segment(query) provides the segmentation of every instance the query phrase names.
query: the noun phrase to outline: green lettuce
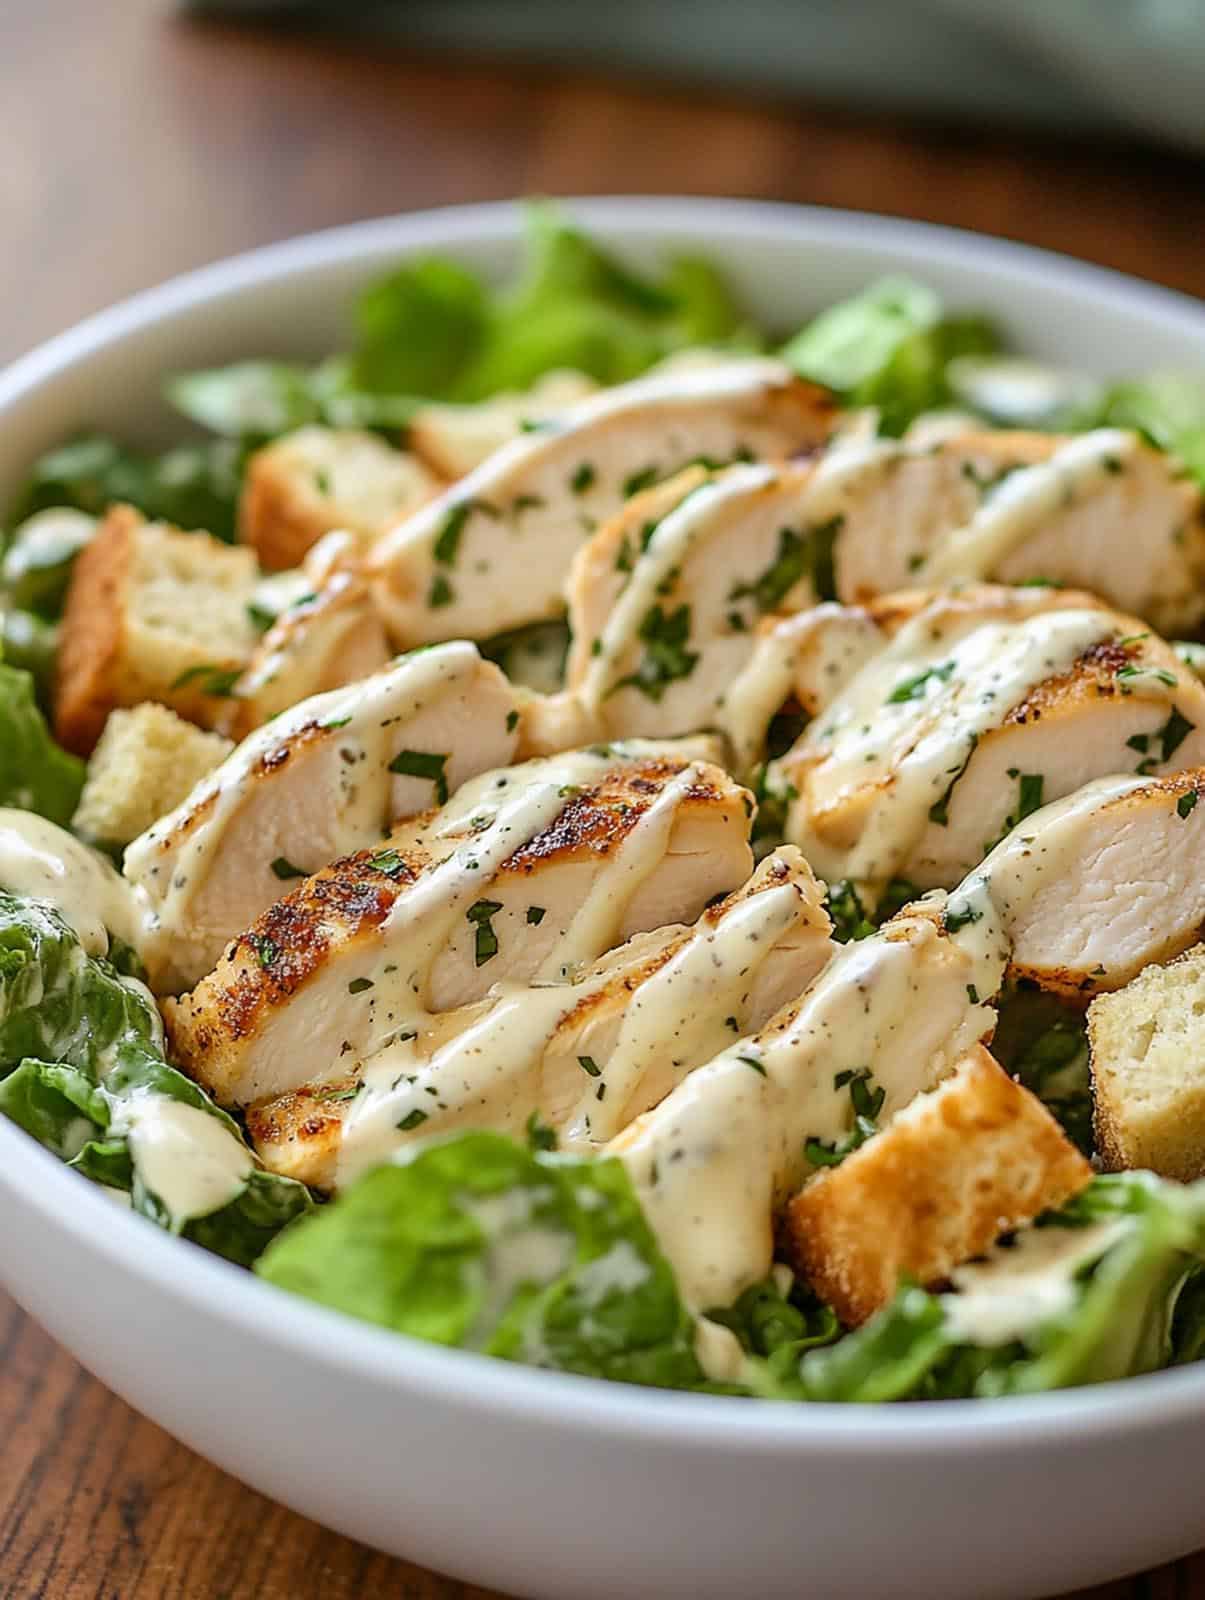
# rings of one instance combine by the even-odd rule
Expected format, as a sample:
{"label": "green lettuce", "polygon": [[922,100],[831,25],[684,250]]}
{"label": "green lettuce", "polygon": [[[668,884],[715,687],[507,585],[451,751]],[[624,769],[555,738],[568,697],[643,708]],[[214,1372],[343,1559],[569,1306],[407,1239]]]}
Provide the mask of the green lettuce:
{"label": "green lettuce", "polygon": [[704,1381],[693,1352],[693,1325],[619,1161],[582,1160],[529,1149],[493,1133],[473,1132],[422,1148],[407,1163],[373,1169],[328,1206],[281,1234],[255,1267],[264,1278],[284,1288],[381,1326],[441,1344],[465,1347],[536,1366],[642,1384],[693,1388]]}
{"label": "green lettuce", "polygon": [[1001,998],[999,1009],[1000,1020],[992,1047],[997,1059],[1033,1093],[1043,1101],[1076,1145],[1089,1157],[1094,1153],[1093,1102],[1085,1014],[1069,1009],[1055,997],[1032,990],[1008,988]]}
{"label": "green lettuce", "polygon": [[55,744],[36,700],[34,679],[30,672],[0,662],[0,804],[34,811],[64,826],[75,812],[84,780],[85,764]]}
{"label": "green lettuce", "polygon": [[1141,1172],[1098,1178],[1065,1209],[1042,1220],[1045,1226],[1073,1230],[1104,1222],[1117,1224],[1093,1255],[1068,1271],[1069,1299],[1040,1312],[1003,1344],[978,1343],[959,1335],[953,1295],[936,1295],[906,1284],[883,1311],[832,1347],[806,1352],[796,1371],[777,1386],[784,1398],[859,1402],[928,1398],[967,1398],[1038,1392],[1120,1379],[1163,1368],[1174,1361],[1196,1360],[1205,1352],[1205,1292],[1200,1281],[1205,1260],[1205,1184],[1184,1187]]}
{"label": "green lettuce", "polygon": [[46,711],[50,708],[59,640],[59,625],[33,612],[9,607],[0,598],[0,659],[10,667],[27,672],[32,677],[37,705]]}
{"label": "green lettuce", "polygon": [[1136,429],[1158,447],[1178,456],[1195,480],[1205,485],[1205,380],[1176,373],[1158,373],[1145,378],[1116,384],[1107,397],[1101,420],[1110,425]]}
{"label": "green lettuce", "polygon": [[122,1104],[156,1094],[180,1101],[217,1119],[239,1143],[242,1136],[232,1119],[215,1107],[199,1086],[166,1062],[159,1013],[148,992],[105,959],[87,956],[73,930],[47,902],[0,892],[0,1110],[61,1159],[96,1182],[128,1192],[135,1211],[241,1264],[250,1265],[285,1224],[309,1209],[312,1202],[304,1185],[255,1168],[233,1200],[208,1215],[174,1220],[156,1194],[144,1182],[126,1137],[115,1130]]}
{"label": "green lettuce", "polygon": [[74,561],[93,535],[95,523],[68,510],[64,516],[51,516],[48,525],[40,516],[36,522],[26,521],[16,528],[8,539],[0,564],[0,591],[8,605],[19,610],[32,612],[52,621],[60,617]]}
{"label": "green lettuce", "polygon": [[198,445],[182,445],[160,454],[139,453],[103,435],[86,435],[46,453],[36,461],[12,512],[12,521],[23,521],[37,511],[57,506],[69,506],[99,516],[114,502],[128,502],[150,519],[167,521],[187,530],[204,529],[230,542],[235,538],[236,508],[243,461],[242,446],[226,438]]}
{"label": "green lettuce", "polygon": [[401,265],[363,290],[353,308],[354,337],[351,349],[312,368],[278,361],[243,361],[224,368],[183,374],[169,381],[166,396],[182,414],[228,439],[251,445],[310,422],[391,430],[404,429],[417,407],[428,400],[480,401],[504,390],[524,390],[553,368],[574,368],[607,385],[633,378],[670,353],[688,346],[758,346],[761,340],[742,316],[722,276],[706,261],[691,257],[673,259],[659,277],[638,275],[564,219],[554,207],[539,204],[528,208],[525,255],[514,282],[496,291],[454,260],[432,257]]}
{"label": "green lettuce", "polygon": [[781,355],[800,375],[834,390],[848,405],[878,407],[882,433],[898,436],[919,414],[948,403],[952,397],[947,374],[951,362],[961,357],[994,353],[1001,347],[998,331],[982,316],[947,316],[935,291],[906,277],[889,277],[876,281],[856,295],[824,310],[788,342]]}

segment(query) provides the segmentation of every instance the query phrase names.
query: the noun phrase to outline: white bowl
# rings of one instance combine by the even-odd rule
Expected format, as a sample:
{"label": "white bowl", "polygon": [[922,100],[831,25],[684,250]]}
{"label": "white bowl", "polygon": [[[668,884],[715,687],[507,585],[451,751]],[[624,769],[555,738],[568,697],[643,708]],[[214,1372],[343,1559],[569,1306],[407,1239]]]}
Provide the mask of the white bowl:
{"label": "white bowl", "polygon": [[[262,1491],[346,1534],[470,1581],[548,1600],[870,1596],[1026,1597],[1091,1583],[1171,1559],[1205,1542],[1205,1367],[1044,1397],[871,1408],[787,1405],[655,1392],[542,1373],[393,1336],[297,1300],[127,1214],[0,1118],[0,1276],[16,1298],[104,1382],[192,1447]],[[651,199],[588,201],[572,208],[589,228],[642,261],[667,248],[707,251],[729,273],[754,312],[784,328],[885,270],[920,274],[957,305],[990,308],[1029,352],[1103,374],[1184,365],[1205,370],[1205,308],[1170,293],[1047,254],[945,230],[849,214],[741,203]],[[0,491],[8,496],[37,452],[87,424],[152,439],[169,425],[157,394],[164,373],[250,354],[319,355],[337,343],[349,294],[394,259],[444,249],[493,274],[513,260],[518,218],[513,207],[485,206],[372,222],[287,243],[194,273],[91,319],[0,375]]]}

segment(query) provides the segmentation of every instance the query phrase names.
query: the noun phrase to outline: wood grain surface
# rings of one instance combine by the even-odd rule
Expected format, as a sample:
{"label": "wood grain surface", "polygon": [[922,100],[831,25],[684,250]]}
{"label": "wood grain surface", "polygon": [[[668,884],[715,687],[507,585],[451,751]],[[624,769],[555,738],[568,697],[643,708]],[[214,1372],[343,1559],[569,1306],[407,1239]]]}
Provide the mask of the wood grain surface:
{"label": "wood grain surface", "polygon": [[[156,0],[0,0],[0,100],[5,138],[0,166],[0,360],[9,357],[114,298],[188,267],[297,232],[374,214],[524,193],[668,192],[741,195],[854,207],[956,224],[1065,251],[1205,296],[1205,167],[1161,152],[1071,145],[870,118],[837,108],[770,106],[649,84],[618,84],[564,73],[415,58],[310,36],[182,21]],[[106,1391],[0,1295],[0,1600],[488,1600],[488,1596],[375,1554],[269,1503],[177,1444]],[[1188,1600],[1205,1596],[1205,1556],[1090,1592],[1095,1600]]]}

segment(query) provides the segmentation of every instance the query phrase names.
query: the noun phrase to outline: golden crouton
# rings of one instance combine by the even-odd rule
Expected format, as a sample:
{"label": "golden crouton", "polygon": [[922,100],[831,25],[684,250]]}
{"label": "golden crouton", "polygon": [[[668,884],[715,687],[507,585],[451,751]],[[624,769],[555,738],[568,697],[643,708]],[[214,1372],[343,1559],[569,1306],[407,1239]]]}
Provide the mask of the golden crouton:
{"label": "golden crouton", "polygon": [[132,506],[113,506],[74,567],[63,620],[54,709],[55,736],[70,750],[87,755],[95,745],[111,710],[152,700],[170,706],[182,716],[203,726],[211,726],[224,696],[249,657],[255,634],[247,610],[258,571],[252,551],[228,546],[204,532],[186,533],[162,523],[148,523]]}
{"label": "golden crouton", "polygon": [[396,449],[373,433],[309,425],[277,439],[249,458],[239,508],[240,537],[257,551],[264,569],[275,570],[296,566],[319,539],[334,529],[348,529],[366,543],[408,515],[442,487],[416,456]]}
{"label": "golden crouton", "polygon": [[1095,1129],[1100,1156],[1107,1170],[1147,1168],[1169,1178],[1189,1181],[1205,1176],[1205,945],[1199,944],[1165,966],[1149,966],[1124,988],[1096,999],[1087,1011],[1095,1105]]}
{"label": "golden crouton", "polygon": [[586,375],[569,369],[548,371],[526,393],[505,392],[476,405],[434,404],[421,408],[410,423],[409,440],[414,450],[440,475],[451,481],[466,475],[496,450],[520,433],[525,423],[544,420],[594,392],[598,385]]}
{"label": "golden crouton", "polygon": [[111,711],[89,764],[85,784],[72,823],[76,833],[108,846],[123,846],[186,798],[194,785],[224,760],[233,747],[228,739],[203,731],[156,702],[146,702],[132,709]]}
{"label": "golden crouton", "polygon": [[957,1265],[986,1250],[1002,1234],[1063,1203],[1090,1182],[1092,1169],[1039,1100],[1007,1076],[986,1049],[978,1045],[942,1085],[912,1102],[886,1128],[836,1166],[815,1177],[789,1205],[785,1223],[790,1256],[812,1286],[847,1325],[859,1325],[891,1299],[903,1274],[927,1285],[947,1276]]}

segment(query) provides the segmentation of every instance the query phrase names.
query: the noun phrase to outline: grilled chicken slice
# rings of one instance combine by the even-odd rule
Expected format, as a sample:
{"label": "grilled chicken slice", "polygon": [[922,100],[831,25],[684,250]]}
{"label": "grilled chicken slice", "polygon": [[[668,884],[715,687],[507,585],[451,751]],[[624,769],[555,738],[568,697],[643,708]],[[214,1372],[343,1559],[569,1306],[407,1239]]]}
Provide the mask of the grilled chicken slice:
{"label": "grilled chicken slice", "polygon": [[1036,813],[1013,831],[947,899],[943,923],[953,939],[977,956],[977,992],[988,997],[998,990],[1004,960],[1011,976],[1084,1004],[1096,994],[1121,988],[1148,964],[1169,960],[1198,941],[1205,922],[1205,878],[1200,869],[1205,837],[1205,768],[1155,780],[1119,777],[1101,779]]}
{"label": "grilled chicken slice", "polygon": [[850,472],[834,554],[836,593],[850,603],[916,584],[928,587],[956,580],[993,580],[1010,584],[1039,577],[1094,591],[1117,607],[1145,617],[1168,634],[1195,629],[1205,614],[1205,525],[1200,492],[1173,459],[1140,443],[1135,435],[1113,429],[1068,438],[1012,432],[967,432],[930,444],[882,442],[865,447],[861,472]]}
{"label": "grilled chicken slice", "polygon": [[899,916],[873,936],[842,948],[803,994],[754,1036],[737,1041],[684,1079],[657,1107],[635,1120],[605,1148],[622,1160],[686,1303],[698,1311],[731,1304],[744,1289],[766,1277],[772,1262],[776,1214],[814,1165],[806,1151],[847,1138],[859,1104],[871,1104],[881,1126],[919,1094],[942,1080],[977,1041],[991,1034],[995,1018],[969,987],[975,962],[927,916]]}
{"label": "grilled chicken slice", "polygon": [[473,774],[512,758],[518,717],[514,693],[497,667],[481,660],[472,644],[455,643],[407,657],[359,683],[302,702],[251,735],[173,811],[133,842],[125,853],[125,873],[149,908],[151,931],[145,956],[157,992],[175,992],[192,984],[213,967],[226,943],[287,892],[290,879],[303,878],[334,858],[381,841],[391,821],[430,807]]}
{"label": "grilled chicken slice", "polygon": [[955,884],[1017,822],[1039,807],[1111,772],[1171,772],[1205,761],[1205,687],[1183,667],[1170,647],[1137,620],[1107,609],[1091,596],[1046,588],[1010,589],[986,586],[936,595],[911,608],[890,597],[880,618],[891,637],[851,678],[768,773],[767,788],[786,802],[786,833],[825,879],[852,878],[874,890],[901,876],[924,888]]}
{"label": "grilled chicken slice", "polygon": [[742,883],[753,867],[748,837],[752,798],[714,765],[652,747],[598,748],[485,775],[464,786],[447,807],[398,834],[394,843],[335,862],[267,911],[228,947],[217,966],[190,994],[164,1008],[176,1057],[225,1104],[248,1104],[336,1076],[401,1032],[415,1031],[426,1013],[448,1011],[480,999],[495,982],[563,981],[567,971],[644,930],[696,918],[710,899]]}
{"label": "grilled chicken slice", "polygon": [[349,571],[335,571],[315,593],[286,610],[266,631],[234,686],[226,710],[217,718],[220,731],[237,740],[302,700],[363,679],[387,666],[391,651],[366,580]]}
{"label": "grilled chicken slice", "polygon": [[[602,736],[674,736],[717,725],[726,691],[753,651],[755,622],[765,613],[811,605],[817,599],[813,574],[825,536],[801,517],[803,493],[811,475],[807,465],[741,465],[711,473],[695,467],[633,500],[577,553],[568,586],[572,642],[564,695]],[[535,703],[526,714],[524,741],[536,746],[558,736],[566,711],[555,703]]]}
{"label": "grilled chicken slice", "polygon": [[519,1132],[533,1115],[572,1140],[602,1140],[666,1095],[687,1072],[719,1051],[727,1040],[760,1027],[789,999],[801,992],[834,952],[821,889],[797,851],[788,848],[766,859],[745,886],[705,911],[692,928],[674,926],[639,935],[575,975],[572,984],[532,986],[503,985],[480,1004],[437,1017],[413,1039],[388,1045],[349,1077],[317,1089],[309,1087],[247,1111],[247,1123],[257,1150],[268,1165],[326,1189],[364,1169],[389,1157],[406,1142],[464,1126]]}
{"label": "grilled chicken slice", "polygon": [[480,638],[564,614],[564,584],[581,539],[620,509],[626,497],[695,460],[776,459],[819,446],[832,430],[836,410],[826,393],[793,377],[782,364],[760,359],[650,377],[603,392],[505,446],[455,486],[378,540],[369,560],[381,613],[396,645],[405,646],[460,636]]}

